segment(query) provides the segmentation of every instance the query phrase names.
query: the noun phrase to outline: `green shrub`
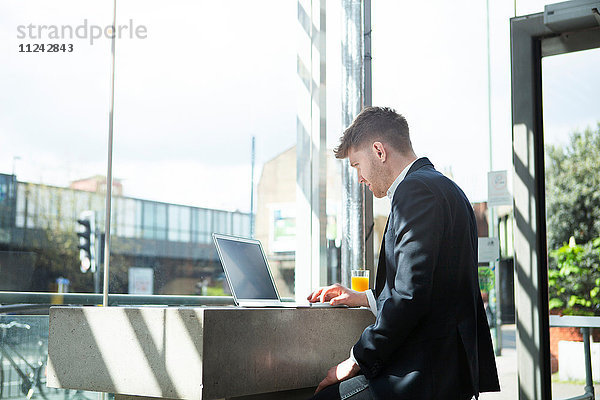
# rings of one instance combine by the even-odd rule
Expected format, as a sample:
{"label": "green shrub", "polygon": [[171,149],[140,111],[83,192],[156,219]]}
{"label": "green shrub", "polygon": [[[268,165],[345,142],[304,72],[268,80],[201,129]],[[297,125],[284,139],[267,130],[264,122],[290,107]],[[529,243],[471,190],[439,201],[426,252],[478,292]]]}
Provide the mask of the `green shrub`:
{"label": "green shrub", "polygon": [[600,315],[600,237],[581,245],[575,244],[573,239],[571,245],[565,245],[556,250],[550,251],[549,282],[549,309],[559,309],[565,314],[590,315]]}
{"label": "green shrub", "polygon": [[494,272],[488,267],[478,267],[478,276],[480,291],[489,293],[494,287],[495,281],[495,277]]}

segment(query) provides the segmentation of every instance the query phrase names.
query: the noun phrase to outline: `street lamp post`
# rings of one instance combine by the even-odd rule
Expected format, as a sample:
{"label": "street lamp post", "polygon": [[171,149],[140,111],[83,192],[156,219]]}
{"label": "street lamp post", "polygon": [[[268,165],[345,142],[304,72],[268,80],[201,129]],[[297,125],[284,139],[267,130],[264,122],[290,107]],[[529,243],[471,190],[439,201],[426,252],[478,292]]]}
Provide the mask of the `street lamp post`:
{"label": "street lamp post", "polygon": [[19,156],[13,156],[12,167],[12,174],[14,177],[15,173],[16,163],[17,160],[21,160],[21,157]]}

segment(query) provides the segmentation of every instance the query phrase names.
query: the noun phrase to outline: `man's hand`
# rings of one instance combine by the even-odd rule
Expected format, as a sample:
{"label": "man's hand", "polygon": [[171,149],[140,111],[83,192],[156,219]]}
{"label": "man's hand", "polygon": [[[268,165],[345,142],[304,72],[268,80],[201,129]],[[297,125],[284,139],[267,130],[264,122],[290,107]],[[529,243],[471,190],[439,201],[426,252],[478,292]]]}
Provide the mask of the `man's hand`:
{"label": "man's hand", "polygon": [[336,284],[330,286],[319,288],[306,298],[312,303],[319,302],[329,302],[333,305],[346,305],[350,307],[358,307],[362,306],[367,307],[369,306],[366,294],[363,292],[354,291],[336,283]]}
{"label": "man's hand", "polygon": [[360,367],[349,358],[336,366],[330,368],[328,372],[326,377],[321,381],[316,390],[315,393],[317,393],[327,387],[338,382],[344,381],[357,375],[360,369]]}

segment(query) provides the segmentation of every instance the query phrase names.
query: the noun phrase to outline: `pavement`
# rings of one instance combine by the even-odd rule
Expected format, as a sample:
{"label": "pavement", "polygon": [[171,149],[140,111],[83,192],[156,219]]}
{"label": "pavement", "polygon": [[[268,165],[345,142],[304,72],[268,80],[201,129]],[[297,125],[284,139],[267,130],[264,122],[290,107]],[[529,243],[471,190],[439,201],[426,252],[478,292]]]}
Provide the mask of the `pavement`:
{"label": "pavement", "polygon": [[[496,358],[496,364],[498,369],[501,391],[496,393],[482,393],[479,398],[482,400],[518,400],[517,366],[516,341],[516,335],[515,324],[511,325],[504,325],[502,328],[502,343],[503,341],[502,355]],[[552,399],[557,400],[567,399],[584,394],[584,385],[581,383],[575,383],[562,381],[558,381],[555,375],[552,384]],[[597,400],[600,400],[600,385],[596,384],[594,386]]]}

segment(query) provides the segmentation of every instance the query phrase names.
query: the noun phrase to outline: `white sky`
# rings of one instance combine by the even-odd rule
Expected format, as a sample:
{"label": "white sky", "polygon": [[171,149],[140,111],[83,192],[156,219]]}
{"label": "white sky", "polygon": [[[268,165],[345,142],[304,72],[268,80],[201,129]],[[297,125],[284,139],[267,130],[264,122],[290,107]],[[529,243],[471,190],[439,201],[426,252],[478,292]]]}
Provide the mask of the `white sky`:
{"label": "white sky", "polygon": [[[204,207],[249,210],[250,184],[250,137],[257,136],[258,179],[260,165],[296,143],[296,86],[297,4],[295,0],[219,1],[182,1],[130,0],[118,2],[118,24],[145,25],[148,38],[117,40],[115,115],[114,176],[123,179],[125,195]],[[487,195],[486,176],[489,166],[485,2],[467,1],[404,2],[379,0],[373,2],[373,104],[392,106],[407,117],[417,154],[428,156],[440,171],[450,171],[472,201],[483,201]],[[0,172],[11,173],[14,163],[19,180],[65,185],[71,180],[106,172],[110,58],[109,40],[66,40],[75,46],[73,54],[18,54],[18,45],[41,41],[16,39],[17,25],[81,25],[86,18],[89,24],[105,26],[112,22],[112,2],[85,0],[0,0],[0,139]],[[562,141],[571,130],[595,124],[600,118],[598,107],[600,50],[547,58],[543,62],[545,126],[548,141]],[[514,2],[491,2],[491,23],[493,169],[511,169],[510,65],[509,20],[514,14]],[[340,2],[328,1],[327,39],[328,143],[333,148],[342,130],[340,119]],[[542,11],[545,1],[518,1],[518,15]]]}

